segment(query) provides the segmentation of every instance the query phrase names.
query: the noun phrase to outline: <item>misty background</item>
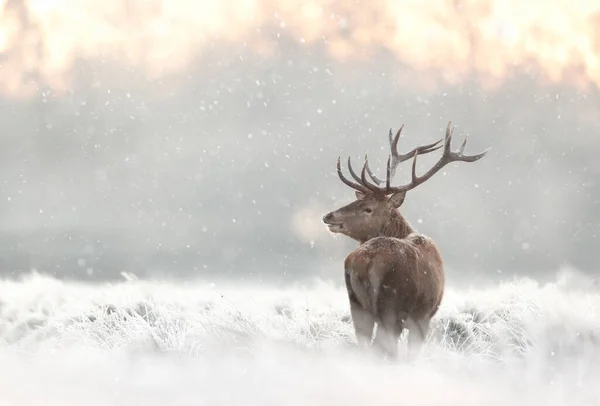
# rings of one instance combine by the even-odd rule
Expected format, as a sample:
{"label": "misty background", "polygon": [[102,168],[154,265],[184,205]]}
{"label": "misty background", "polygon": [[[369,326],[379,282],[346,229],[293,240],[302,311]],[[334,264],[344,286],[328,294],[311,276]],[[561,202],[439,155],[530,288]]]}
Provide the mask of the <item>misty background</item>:
{"label": "misty background", "polygon": [[[127,271],[141,277],[200,277],[291,282],[316,277],[341,280],[343,260],[357,243],[331,235],[321,223],[322,215],[354,200],[354,192],[338,179],[335,166],[340,155],[345,173],[348,155],[359,168],[368,152],[371,167],[381,178],[389,151],[387,133],[405,124],[399,148],[402,152],[443,137],[448,120],[455,125],[454,150],[468,133],[468,155],[493,147],[486,157],[475,163],[453,163],[409,194],[400,211],[417,230],[433,238],[441,249],[451,282],[505,279],[517,274],[551,279],[562,266],[574,267],[595,276],[600,262],[599,238],[600,92],[591,80],[581,85],[582,70],[549,80],[547,71],[534,63],[513,64],[493,86],[473,69],[458,79],[399,58],[384,47],[367,46],[365,58],[334,57],[326,48],[327,39],[305,42],[290,32],[266,24],[259,33],[271,41],[270,53],[258,52],[244,42],[216,37],[198,50],[191,48],[183,69],[152,75],[118,55],[78,55],[68,68],[69,83],[59,89],[37,72],[34,64],[17,79],[28,92],[19,93],[15,82],[0,95],[0,275],[16,277],[33,269],[62,278],[108,281]],[[440,155],[435,153],[419,159],[418,172],[423,174]],[[408,181],[410,162],[398,169],[396,183]],[[31,19],[22,19],[17,36],[30,29]],[[0,75],[13,56],[6,49]]]}

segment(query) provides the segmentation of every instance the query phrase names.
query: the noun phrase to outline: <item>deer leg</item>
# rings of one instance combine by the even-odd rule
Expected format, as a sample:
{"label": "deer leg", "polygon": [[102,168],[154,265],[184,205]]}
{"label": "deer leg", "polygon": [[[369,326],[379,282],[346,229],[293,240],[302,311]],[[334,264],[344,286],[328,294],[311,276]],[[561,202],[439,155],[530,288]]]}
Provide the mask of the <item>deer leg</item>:
{"label": "deer leg", "polygon": [[345,269],[345,280],[350,306],[351,316],[355,332],[357,343],[359,347],[369,346],[371,343],[375,321],[375,317],[366,309],[362,306],[352,288],[350,272],[348,268]]}
{"label": "deer leg", "polygon": [[372,338],[375,321],[375,318],[366,310],[361,306],[353,295],[350,295],[350,308],[357,344],[362,347],[370,345]]}
{"label": "deer leg", "polygon": [[409,331],[408,342],[408,356],[411,360],[416,358],[419,354],[422,346],[425,341],[427,334],[429,330],[429,319],[417,320],[410,318],[407,322],[408,327]]}
{"label": "deer leg", "polygon": [[397,316],[393,311],[384,311],[379,320],[373,345],[389,358],[393,360],[397,359],[398,353],[398,340],[404,327],[404,321]]}

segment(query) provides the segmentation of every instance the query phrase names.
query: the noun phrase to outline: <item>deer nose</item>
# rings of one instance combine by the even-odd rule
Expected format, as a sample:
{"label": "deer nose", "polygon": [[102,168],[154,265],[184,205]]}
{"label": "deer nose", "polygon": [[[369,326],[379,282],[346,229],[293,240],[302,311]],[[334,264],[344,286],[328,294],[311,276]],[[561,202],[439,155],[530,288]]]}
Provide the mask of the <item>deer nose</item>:
{"label": "deer nose", "polygon": [[333,216],[331,212],[324,215],[323,220],[324,223],[326,223],[330,221]]}

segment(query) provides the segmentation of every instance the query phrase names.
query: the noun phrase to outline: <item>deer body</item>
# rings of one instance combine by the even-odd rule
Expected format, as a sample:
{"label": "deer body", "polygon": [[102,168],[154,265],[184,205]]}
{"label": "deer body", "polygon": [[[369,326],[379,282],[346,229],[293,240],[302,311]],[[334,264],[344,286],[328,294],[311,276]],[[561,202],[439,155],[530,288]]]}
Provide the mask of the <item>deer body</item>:
{"label": "deer body", "polygon": [[350,304],[352,317],[358,339],[365,344],[370,342],[375,323],[378,324],[375,342],[384,352],[393,357],[397,357],[397,341],[406,326],[409,331],[409,349],[413,351],[418,349],[429,330],[429,323],[441,303],[444,291],[444,272],[440,253],[432,241],[418,234],[412,234],[402,239],[391,237],[377,237],[368,241],[350,253],[345,261],[345,278]]}
{"label": "deer body", "polygon": [[[447,163],[460,160],[470,162],[480,159],[487,151],[475,156],[463,156],[464,142],[460,153],[450,152],[450,139],[452,135],[449,123],[444,144],[444,154],[438,165],[421,178],[415,175],[416,156],[434,151],[440,148],[435,146],[438,142],[417,148],[407,154],[401,155],[395,150],[402,127],[394,138],[390,137],[393,159],[392,167],[388,161],[386,185],[383,189],[366,181],[366,173],[377,183],[383,183],[371,173],[366,160],[360,177],[353,171],[349,161],[350,173],[359,184],[348,180],[342,175],[338,159],[338,174],[344,183],[356,189],[356,201],[324,216],[323,220],[331,232],[344,234],[361,244],[347,256],[344,263],[345,279],[353,324],[358,344],[362,346],[373,345],[391,358],[397,358],[397,342],[404,328],[408,328],[408,347],[411,358],[418,352],[429,330],[430,321],[437,311],[442,301],[445,281],[443,261],[439,250],[431,239],[416,232],[398,211],[404,201],[407,191],[422,183]],[[402,187],[390,187],[390,181],[397,164],[414,157],[412,183]],[[375,325],[377,325],[376,333],[371,345]]]}

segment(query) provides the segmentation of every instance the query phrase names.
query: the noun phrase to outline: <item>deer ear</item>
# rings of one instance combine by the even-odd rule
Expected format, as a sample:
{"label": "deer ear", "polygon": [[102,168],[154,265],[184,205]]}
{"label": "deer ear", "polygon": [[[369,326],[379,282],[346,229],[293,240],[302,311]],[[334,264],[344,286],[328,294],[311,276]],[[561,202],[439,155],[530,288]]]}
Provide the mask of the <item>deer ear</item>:
{"label": "deer ear", "polygon": [[406,191],[401,191],[392,195],[388,198],[387,202],[390,207],[391,208],[395,208],[393,209],[400,207],[403,203],[406,195]]}
{"label": "deer ear", "polygon": [[356,190],[355,193],[357,199],[360,200],[364,199],[366,195],[366,194],[360,191]]}

